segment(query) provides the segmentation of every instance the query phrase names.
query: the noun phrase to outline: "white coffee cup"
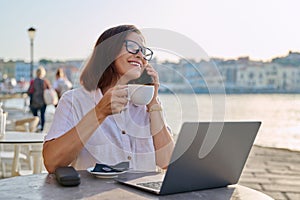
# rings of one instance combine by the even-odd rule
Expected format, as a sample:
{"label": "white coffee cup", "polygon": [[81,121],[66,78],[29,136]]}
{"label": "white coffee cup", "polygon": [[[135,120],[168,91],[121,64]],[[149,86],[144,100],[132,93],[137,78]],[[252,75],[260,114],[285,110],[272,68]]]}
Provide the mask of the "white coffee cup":
{"label": "white coffee cup", "polygon": [[128,84],[128,98],[133,104],[138,105],[145,105],[149,104],[153,97],[154,93],[154,86],[152,85],[133,84],[132,84]]}

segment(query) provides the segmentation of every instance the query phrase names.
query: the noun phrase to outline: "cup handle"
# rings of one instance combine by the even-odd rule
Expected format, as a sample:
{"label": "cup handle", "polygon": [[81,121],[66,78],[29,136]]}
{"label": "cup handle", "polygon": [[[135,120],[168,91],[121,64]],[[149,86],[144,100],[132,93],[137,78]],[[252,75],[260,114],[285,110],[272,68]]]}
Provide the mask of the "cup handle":
{"label": "cup handle", "polygon": [[131,100],[130,97],[129,88],[128,87],[126,88],[127,92],[127,100],[130,101]]}

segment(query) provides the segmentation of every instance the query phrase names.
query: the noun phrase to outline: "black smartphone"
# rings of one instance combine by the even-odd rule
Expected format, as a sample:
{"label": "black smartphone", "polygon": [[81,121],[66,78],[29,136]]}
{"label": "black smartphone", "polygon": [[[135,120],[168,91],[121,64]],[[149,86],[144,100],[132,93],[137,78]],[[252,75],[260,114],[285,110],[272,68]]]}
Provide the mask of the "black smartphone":
{"label": "black smartphone", "polygon": [[80,184],[80,176],[76,170],[71,166],[67,166],[69,167],[60,167],[55,170],[56,180],[57,178],[58,183],[64,186],[76,186]]}
{"label": "black smartphone", "polygon": [[146,70],[144,70],[140,77],[136,79],[129,81],[128,84],[136,84],[149,85],[153,85],[153,81],[152,77],[148,74]]}

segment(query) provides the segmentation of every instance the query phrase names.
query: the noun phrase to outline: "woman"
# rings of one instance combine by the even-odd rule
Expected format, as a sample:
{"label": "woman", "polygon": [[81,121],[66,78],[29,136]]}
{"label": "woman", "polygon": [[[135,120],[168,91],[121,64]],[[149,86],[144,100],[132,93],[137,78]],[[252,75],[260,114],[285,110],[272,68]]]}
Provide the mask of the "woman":
{"label": "woman", "polygon": [[[141,32],[133,25],[121,25],[107,30],[101,35],[96,43],[93,53],[81,74],[80,81],[83,87],[66,92],[60,100],[56,110],[53,122],[48,134],[45,139],[43,150],[44,164],[49,173],[53,173],[57,167],[71,165],[78,169],[86,169],[93,166],[97,163],[103,163],[111,165],[124,161],[129,161],[130,167],[135,170],[152,171],[158,166],[162,168],[167,167],[174,145],[172,138],[163,118],[162,109],[157,97],[159,84],[158,74],[148,62],[152,57],[152,51],[144,46],[145,42]],[[155,90],[154,97],[147,106],[137,106],[128,101],[127,94],[127,84],[130,80],[137,79],[142,73],[144,69],[153,79]]]}
{"label": "woman", "polygon": [[44,78],[46,74],[46,71],[44,67],[40,66],[36,71],[36,77],[35,79],[31,81],[28,91],[30,98],[30,107],[31,111],[34,116],[38,116],[38,111],[40,114],[40,131],[43,131],[45,122],[45,113],[47,105],[45,103],[43,94],[45,89],[49,89],[51,87],[49,82],[48,80]]}
{"label": "woman", "polygon": [[[58,68],[56,72],[56,79],[53,84],[53,88],[54,88],[57,94],[59,99],[60,99],[63,93],[71,89],[72,89],[73,85],[72,84],[65,75],[64,70],[62,68]],[[56,104],[55,107],[57,106]]]}

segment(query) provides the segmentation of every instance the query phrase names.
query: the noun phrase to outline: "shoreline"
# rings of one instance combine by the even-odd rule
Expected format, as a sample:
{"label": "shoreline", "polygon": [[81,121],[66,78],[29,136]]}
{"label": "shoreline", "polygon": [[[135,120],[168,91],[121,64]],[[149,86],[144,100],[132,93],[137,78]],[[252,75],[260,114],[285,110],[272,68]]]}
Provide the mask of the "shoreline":
{"label": "shoreline", "polygon": [[[8,120],[14,120],[27,117],[32,115],[29,109],[30,108],[11,107],[5,107],[4,105],[4,110],[9,113],[8,116]],[[44,132],[47,132],[49,129],[51,125],[52,120],[54,116],[55,109],[53,105],[48,105],[46,111],[46,115],[45,128]],[[291,151],[300,152],[300,149],[296,149],[287,147],[279,147],[266,145],[260,144],[254,144],[255,146],[267,148],[275,148],[281,150],[287,150]]]}
{"label": "shoreline", "polygon": [[[8,107],[4,107],[4,111],[8,112],[9,113],[7,119],[9,124],[10,121],[28,117],[32,115],[28,107],[26,110],[26,108]],[[53,105],[48,105],[47,108],[45,115],[46,115],[45,126],[45,127],[43,132],[47,133],[51,125],[52,120],[54,116],[55,109]],[[292,152],[300,152],[300,149],[296,149],[287,147],[282,147],[272,146],[260,144],[255,144],[255,142],[253,146],[255,146],[264,148],[273,149],[284,150]],[[50,112],[49,110],[50,108]],[[47,111],[48,109],[48,113]]]}
{"label": "shoreline", "polygon": [[300,149],[294,149],[286,147],[277,147],[264,145],[258,144],[254,144],[253,146],[261,148],[270,149],[275,149],[284,151],[293,152],[299,152],[300,154]]}
{"label": "shoreline", "polygon": [[[276,96],[270,95],[229,95],[226,99],[226,104],[223,111],[227,113],[222,117],[227,121],[239,121],[258,120],[263,122],[254,144],[267,147],[284,148],[292,150],[300,151],[300,134],[298,133],[299,127],[299,119],[295,118],[295,117],[300,110],[298,105],[300,101],[300,95],[283,95],[273,94]],[[170,127],[172,127],[173,133],[177,134],[180,130],[181,124],[185,120],[192,121],[196,119],[203,121],[209,121],[213,120],[212,109],[212,98],[206,95],[197,95],[191,100],[191,95],[186,95],[172,96],[164,94],[161,94],[160,98],[162,102],[174,101],[174,104],[164,104],[166,119]],[[28,108],[28,101],[27,103],[22,99],[13,99],[5,102],[6,107],[16,107],[20,109]],[[55,111],[54,106],[47,106],[46,115],[47,115],[46,124],[50,124],[51,123],[50,119]],[[193,106],[195,106],[201,114],[196,114],[194,110],[189,110]],[[182,109],[188,109],[189,113],[182,115]],[[282,121],[283,114],[286,117],[287,121]],[[274,105],[272,106],[268,103],[272,101]],[[247,101],[247,106],[243,103]]]}

